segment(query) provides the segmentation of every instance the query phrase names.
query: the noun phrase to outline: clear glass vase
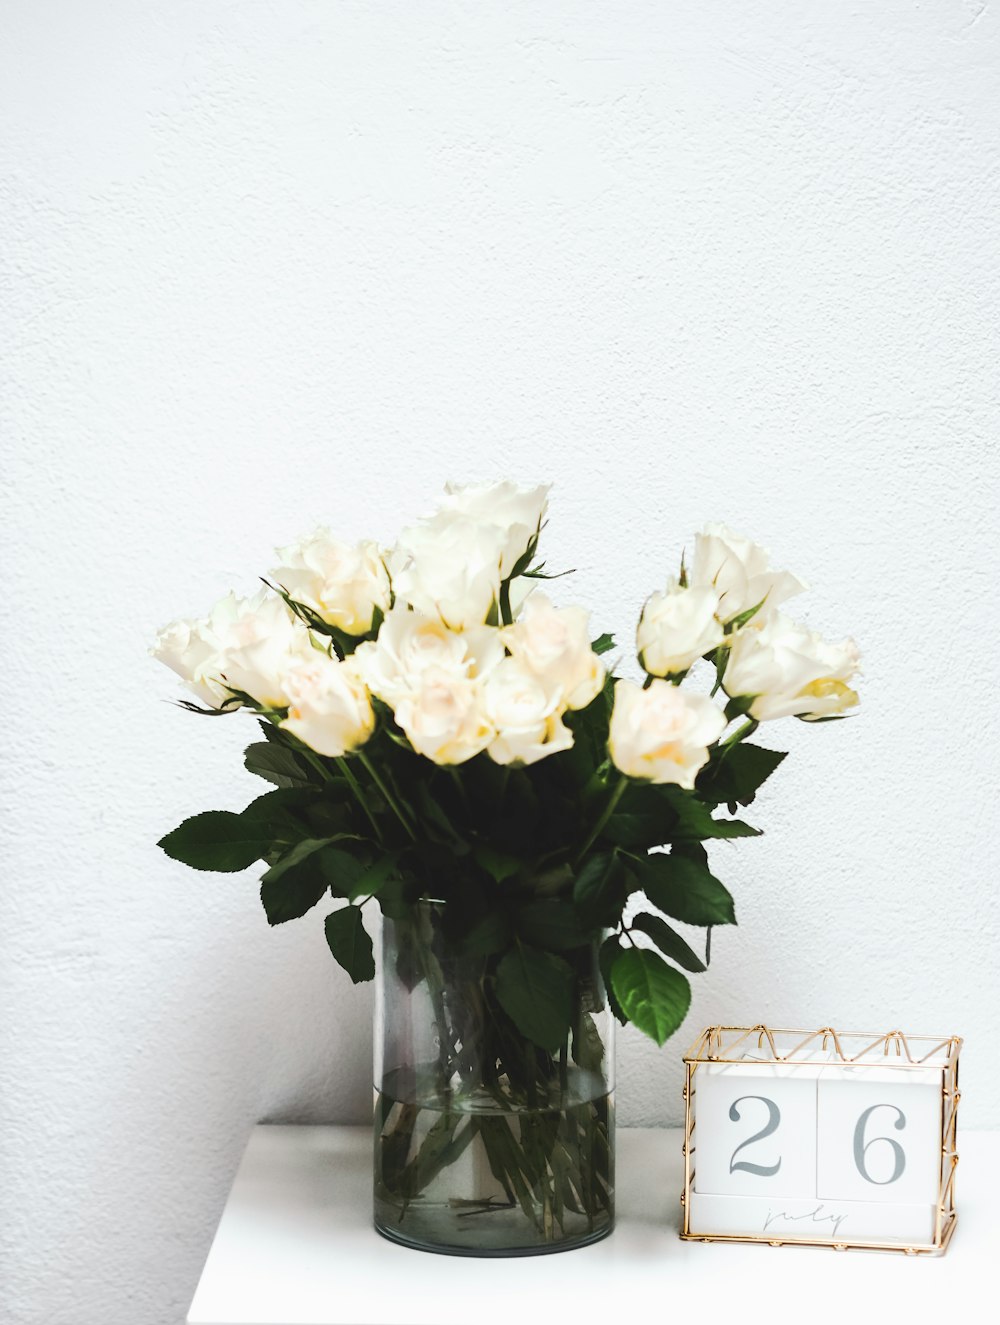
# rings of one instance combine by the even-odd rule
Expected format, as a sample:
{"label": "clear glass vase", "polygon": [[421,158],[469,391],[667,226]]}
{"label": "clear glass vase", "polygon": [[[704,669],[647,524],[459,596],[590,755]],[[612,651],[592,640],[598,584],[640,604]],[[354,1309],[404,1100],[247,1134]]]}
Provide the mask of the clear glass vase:
{"label": "clear glass vase", "polygon": [[375,1071],[374,1212],[376,1231],[393,1241],[421,1249],[462,1255],[499,1256],[539,1254],[585,1245],[611,1233],[614,1215],[614,1020],[606,1005],[598,962],[599,940],[558,955],[574,969],[574,991],[570,1034],[558,1048],[544,1049],[522,1037],[497,1000],[495,971],[502,954],[469,957],[448,935],[446,904],[422,901],[398,919],[383,918],[376,998]]}

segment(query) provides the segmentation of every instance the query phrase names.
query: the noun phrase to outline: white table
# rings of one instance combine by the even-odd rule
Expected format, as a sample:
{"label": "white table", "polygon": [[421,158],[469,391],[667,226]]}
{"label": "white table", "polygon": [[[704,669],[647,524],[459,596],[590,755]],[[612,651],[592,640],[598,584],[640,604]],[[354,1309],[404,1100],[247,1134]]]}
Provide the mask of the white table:
{"label": "white table", "polygon": [[958,1228],[943,1258],[811,1248],[685,1243],[677,1238],[681,1176],[681,1134],[678,1130],[618,1129],[617,1230],[603,1242],[566,1253],[515,1259],[462,1258],[422,1253],[380,1239],[371,1226],[371,1136],[369,1128],[283,1125],[255,1127],[244,1155],[188,1317],[190,1325],[534,1325],[538,1322],[611,1322],[628,1319],[670,1322],[785,1320],[860,1325],[878,1321],[906,1323],[956,1320],[979,1298],[968,1319],[991,1319],[1000,1247],[997,1184],[1000,1179],[1000,1133],[962,1133],[957,1188]]}

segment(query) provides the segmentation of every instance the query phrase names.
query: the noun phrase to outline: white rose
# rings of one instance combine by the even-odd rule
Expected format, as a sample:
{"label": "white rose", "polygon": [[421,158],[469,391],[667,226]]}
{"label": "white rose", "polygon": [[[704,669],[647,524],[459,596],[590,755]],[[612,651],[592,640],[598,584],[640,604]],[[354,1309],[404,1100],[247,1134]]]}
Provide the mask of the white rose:
{"label": "white rose", "polygon": [[689,693],[664,680],[656,679],[644,690],[631,681],[620,680],[616,683],[608,746],[614,764],[629,777],[693,788],[696,776],[709,758],[708,746],[717,740],[726,726],[726,719],[721,710],[706,697]]}
{"label": "white rose", "polygon": [[151,650],[152,655],[172,669],[201,701],[210,707],[219,708],[231,695],[219,676],[217,641],[208,633],[207,620],[178,620],[163,628],[158,634]]}
{"label": "white rose", "polygon": [[637,649],[640,661],[646,672],[659,677],[685,672],[701,657],[722,643],[725,637],[723,628],[716,614],[719,609],[719,594],[712,586],[682,588],[677,581],[670,581],[665,592],[654,593],[645,604],[637,630]]}
{"label": "white rose", "polygon": [[285,675],[294,664],[310,656],[314,649],[309,631],[278,597],[262,589],[254,598],[240,600],[231,595],[215,607],[209,619],[209,631],[219,644],[215,663],[223,680],[229,687],[245,693],[262,705],[270,707],[285,707],[289,701],[283,684]]}
{"label": "white rose", "polygon": [[503,534],[500,568],[501,578],[507,579],[537,537],[547,509],[549,484],[522,490],[510,482],[504,481],[491,484],[463,485],[447,483],[442,508],[468,517],[477,523],[493,526]]}
{"label": "white rose", "polygon": [[739,632],[733,642],[723,679],[723,687],[731,698],[754,698],[748,713],[758,721],[793,716],[809,720],[838,715],[859,704],[858,694],[848,684],[859,671],[860,653],[853,639],[846,639],[840,644],[827,643],[819,634],[775,612],[758,629]]}
{"label": "white rose", "polygon": [[718,591],[720,602],[718,611],[721,620],[726,622],[763,602],[766,610],[770,611],[789,598],[803,591],[807,586],[790,572],[770,570],[768,553],[764,548],[721,524],[708,523],[702,533],[696,535],[694,559],[688,579],[691,587],[713,587]]}
{"label": "white rose", "polygon": [[472,627],[461,633],[450,630],[438,617],[430,617],[401,605],[390,610],[383,622],[376,641],[363,643],[354,655],[370,689],[392,707],[407,693],[420,687],[423,674],[432,668],[461,678],[473,678],[484,674],[505,656],[499,631],[488,626]]}
{"label": "white rose", "polygon": [[440,668],[428,668],[422,675],[419,688],[410,691],[401,698],[395,709],[395,717],[414,750],[440,765],[461,764],[486,748],[495,734],[480,704],[480,683]]}
{"label": "white rose", "polygon": [[342,662],[314,649],[310,657],[294,664],[284,676],[284,685],[289,703],[288,717],[280,724],[317,753],[330,757],[341,757],[363,745],[374,731],[375,717],[367,689],[352,659]]}
{"label": "white rose", "polygon": [[518,763],[527,765],[572,746],[573,734],[562,722],[559,692],[547,687],[541,679],[514,658],[505,658],[488,676],[483,687],[483,707],[488,720],[497,732],[488,749],[491,759],[502,765]]}
{"label": "white rose", "polygon": [[504,642],[512,655],[550,687],[556,687],[562,694],[564,707],[573,710],[583,709],[600,693],[605,677],[604,665],[592,649],[588,630],[589,614],[580,607],[555,608],[544,594],[535,591],[527,600],[522,618],[500,632]]}
{"label": "white rose", "polygon": [[287,547],[276,549],[281,564],[272,571],[273,578],[289,595],[291,599],[314,612],[325,622],[352,636],[364,635],[371,630],[375,611],[388,611],[390,596],[389,577],[377,545],[369,540],[352,545],[335,540],[327,529],[320,528],[315,534]]}
{"label": "white rose", "polygon": [[499,597],[504,534],[501,529],[474,521],[458,513],[443,511],[434,517],[404,531],[389,558],[393,588],[398,599],[429,616],[437,616],[448,626],[457,630],[484,624]]}

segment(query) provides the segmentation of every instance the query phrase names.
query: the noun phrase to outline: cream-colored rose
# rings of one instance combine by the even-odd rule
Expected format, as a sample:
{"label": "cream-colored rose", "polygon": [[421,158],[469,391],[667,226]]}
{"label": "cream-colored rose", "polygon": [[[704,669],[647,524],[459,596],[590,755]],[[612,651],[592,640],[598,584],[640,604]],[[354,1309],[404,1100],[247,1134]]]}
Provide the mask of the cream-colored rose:
{"label": "cream-colored rose", "polygon": [[631,681],[620,680],[616,683],[608,744],[613,763],[629,777],[693,788],[696,776],[709,758],[708,747],[719,738],[726,725],[724,714],[711,700],[701,695],[691,694],[664,680],[656,679],[644,690]]}
{"label": "cream-colored rose", "polygon": [[389,576],[377,545],[369,540],[352,545],[334,539],[328,529],[321,528],[314,534],[286,547],[277,549],[280,565],[272,571],[272,577],[288,594],[291,599],[309,609],[327,623],[352,636],[363,635],[371,631],[375,611],[387,612],[390,600]]}
{"label": "cream-colored rose", "polygon": [[583,709],[599,694],[605,679],[605,667],[592,648],[588,630],[589,613],[578,607],[555,608],[543,593],[535,592],[528,599],[521,619],[499,632],[512,656],[549,686],[561,693],[564,707],[573,710]]}
{"label": "cream-colored rose", "polygon": [[179,676],[194,695],[209,707],[218,708],[231,697],[219,674],[217,641],[210,635],[207,620],[182,619],[169,624],[160,631],[150,652]]}
{"label": "cream-colored rose", "polygon": [[723,628],[716,614],[719,608],[719,594],[712,586],[682,588],[677,580],[669,582],[665,592],[654,593],[645,604],[637,630],[637,650],[641,664],[647,673],[659,677],[685,672],[701,657],[722,643],[725,637]]}
{"label": "cream-colored rose", "polygon": [[560,692],[546,685],[540,678],[515,659],[508,656],[487,677],[483,686],[483,709],[496,734],[488,749],[491,759],[500,764],[532,764],[547,756],[569,748],[573,743],[573,733],[563,724]]}
{"label": "cream-colored rose", "polygon": [[397,605],[387,614],[375,642],[363,642],[354,655],[370,689],[388,704],[395,706],[405,694],[420,687],[424,673],[432,668],[459,678],[473,678],[484,675],[504,657],[504,649],[498,630],[486,626],[472,627],[460,633],[451,630],[437,617],[432,617]]}
{"label": "cream-colored rose", "polygon": [[276,595],[263,590],[252,598],[240,600],[231,595],[214,609],[209,619],[209,631],[217,642],[218,651],[215,664],[225,685],[248,695],[262,705],[269,707],[284,707],[289,703],[283,680],[291,667],[302,660],[310,657],[314,649],[310,632]]}
{"label": "cream-colored rose", "polygon": [[414,750],[440,765],[455,765],[463,763],[486,748],[495,734],[483,711],[480,700],[481,683],[440,668],[430,667],[423,672],[419,686],[405,693],[396,705],[395,717]]}
{"label": "cream-colored rose", "polygon": [[858,694],[848,684],[859,671],[860,653],[854,641],[848,638],[839,644],[831,644],[816,633],[778,613],[772,613],[757,630],[740,631],[733,641],[723,679],[723,687],[731,698],[753,698],[748,714],[759,721],[794,716],[809,720],[840,715],[858,704]]}
{"label": "cream-colored rose", "polygon": [[764,548],[721,524],[708,523],[701,534],[696,535],[694,559],[689,574],[689,584],[693,587],[714,587],[719,595],[718,615],[723,622],[729,622],[742,613],[764,602],[763,610],[770,611],[808,586],[789,572],[771,570],[769,554]]}
{"label": "cream-colored rose", "polygon": [[288,717],[280,724],[317,753],[330,757],[341,757],[357,749],[368,740],[374,730],[375,718],[369,694],[353,660],[340,661],[314,649],[309,658],[294,664],[284,676],[284,685],[289,704]]}
{"label": "cream-colored rose", "polygon": [[459,513],[477,523],[493,526],[502,533],[500,570],[501,578],[507,579],[537,537],[547,509],[549,484],[522,490],[508,480],[491,484],[463,485],[448,483],[442,509]]}
{"label": "cream-colored rose", "polygon": [[504,531],[492,525],[481,524],[457,512],[443,512],[404,531],[389,557],[389,565],[394,591],[398,600],[430,616],[436,616],[446,625],[457,630],[484,624],[499,598]]}

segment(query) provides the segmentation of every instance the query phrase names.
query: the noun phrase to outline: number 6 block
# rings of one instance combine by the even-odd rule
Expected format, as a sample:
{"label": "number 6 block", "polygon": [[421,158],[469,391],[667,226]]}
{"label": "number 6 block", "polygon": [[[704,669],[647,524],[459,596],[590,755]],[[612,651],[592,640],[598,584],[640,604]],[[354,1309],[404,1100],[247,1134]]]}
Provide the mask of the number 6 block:
{"label": "number 6 block", "polygon": [[895,1031],[883,1036],[841,1034],[829,1028],[808,1032],[757,1028],[710,1027],[686,1056],[685,1182],[681,1236],[693,1240],[738,1240],[890,1249],[932,1254],[944,1251],[955,1227],[954,1185],[960,1039],[910,1036]]}

